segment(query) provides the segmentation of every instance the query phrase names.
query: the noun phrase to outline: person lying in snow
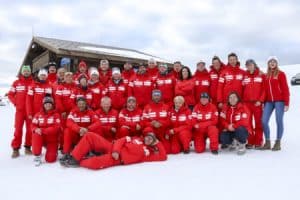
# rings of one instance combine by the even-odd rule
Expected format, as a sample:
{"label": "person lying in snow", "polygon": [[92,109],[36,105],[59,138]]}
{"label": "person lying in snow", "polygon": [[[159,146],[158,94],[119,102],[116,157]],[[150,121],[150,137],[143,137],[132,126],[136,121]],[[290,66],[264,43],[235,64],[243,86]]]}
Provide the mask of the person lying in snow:
{"label": "person lying in snow", "polygon": [[[81,140],[74,149],[71,153],[69,159],[60,162],[62,166],[69,167],[79,167],[79,166],[91,169],[101,169],[115,166],[120,165],[127,165],[137,163],[156,161],[165,161],[167,158],[166,152],[161,142],[155,137],[154,133],[150,131],[152,129],[145,129],[144,133],[144,137],[131,137],[127,136],[119,139],[112,143],[107,140],[101,136],[97,134],[93,133],[89,133],[85,134]],[[95,153],[91,156],[86,156],[91,154],[89,153]]]}

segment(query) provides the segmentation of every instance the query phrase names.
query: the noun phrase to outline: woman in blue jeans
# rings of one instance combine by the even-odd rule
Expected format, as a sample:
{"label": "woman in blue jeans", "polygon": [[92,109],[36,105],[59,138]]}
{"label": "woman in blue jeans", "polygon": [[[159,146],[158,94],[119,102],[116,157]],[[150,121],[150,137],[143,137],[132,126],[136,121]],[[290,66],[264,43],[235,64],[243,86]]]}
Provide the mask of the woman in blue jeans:
{"label": "woman in blue jeans", "polygon": [[275,56],[271,56],[268,60],[268,68],[265,82],[266,94],[266,101],[264,105],[264,108],[262,120],[265,138],[265,143],[261,150],[271,150],[270,132],[269,121],[272,114],[275,109],[275,113],[277,128],[277,137],[274,145],[272,149],[273,151],[277,151],[281,150],[281,141],[283,134],[284,129],[283,120],[284,112],[288,111],[289,105],[289,98],[290,96],[289,89],[285,73],[278,69],[278,60]]}

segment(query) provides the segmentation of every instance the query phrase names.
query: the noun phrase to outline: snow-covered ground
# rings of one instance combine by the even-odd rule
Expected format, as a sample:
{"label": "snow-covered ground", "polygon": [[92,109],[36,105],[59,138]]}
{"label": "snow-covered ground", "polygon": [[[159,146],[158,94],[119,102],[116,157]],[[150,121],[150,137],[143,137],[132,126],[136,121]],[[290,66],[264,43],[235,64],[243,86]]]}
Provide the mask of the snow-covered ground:
{"label": "snow-covered ground", "polygon": [[[300,183],[300,132],[296,124],[300,122],[300,86],[292,86],[291,91],[291,108],[285,116],[285,133],[282,143],[282,151],[278,152],[252,150],[242,157],[230,152],[221,152],[217,157],[208,152],[203,154],[175,155],[169,157],[167,162],[148,163],[110,168],[105,170],[93,171],[81,168],[73,169],[62,168],[58,163],[52,164],[45,164],[36,168],[33,163],[33,157],[23,155],[17,159],[10,159],[11,152],[10,143],[13,133],[14,109],[11,105],[0,108],[1,137],[0,142],[0,193],[1,199],[29,199],[33,200],[60,199],[99,199],[103,200],[114,199],[141,199],[145,200],[164,199],[198,200],[205,199],[258,199],[275,200],[284,199],[295,200],[300,198],[300,193],[299,189]],[[300,65],[281,68],[288,74],[288,79],[300,71]],[[276,136],[274,118],[271,121],[272,131],[272,138]]]}

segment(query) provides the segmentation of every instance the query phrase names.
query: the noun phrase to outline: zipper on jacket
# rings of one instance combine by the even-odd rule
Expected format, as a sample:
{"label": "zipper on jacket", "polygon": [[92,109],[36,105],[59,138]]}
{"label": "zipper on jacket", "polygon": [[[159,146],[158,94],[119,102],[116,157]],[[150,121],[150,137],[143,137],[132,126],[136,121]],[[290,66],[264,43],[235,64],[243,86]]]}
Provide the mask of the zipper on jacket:
{"label": "zipper on jacket", "polygon": [[233,124],[233,118],[232,120],[233,115],[233,111],[234,109],[235,108],[231,107],[231,111],[230,120],[231,124]]}
{"label": "zipper on jacket", "polygon": [[274,101],[274,99],[271,85],[271,76],[269,79],[269,84],[271,97],[272,101]]}

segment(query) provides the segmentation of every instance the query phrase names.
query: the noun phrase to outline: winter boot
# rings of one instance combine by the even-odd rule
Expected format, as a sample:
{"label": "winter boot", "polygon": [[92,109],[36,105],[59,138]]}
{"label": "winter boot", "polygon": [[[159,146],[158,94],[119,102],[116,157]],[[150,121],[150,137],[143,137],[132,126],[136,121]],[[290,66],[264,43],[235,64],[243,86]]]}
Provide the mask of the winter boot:
{"label": "winter boot", "polygon": [[213,150],[210,152],[214,155],[218,155],[218,150]]}
{"label": "winter boot", "polygon": [[183,153],[185,154],[189,154],[190,153],[190,149],[186,149],[188,150],[184,150]]}
{"label": "winter boot", "polygon": [[228,145],[226,144],[222,144],[221,147],[221,149],[227,149],[228,147]]}
{"label": "winter boot", "polygon": [[20,156],[19,149],[14,149],[12,155],[11,156],[12,158],[16,158]]}
{"label": "winter boot", "polygon": [[246,145],[241,143],[239,143],[237,147],[237,154],[240,155],[244,155],[246,152]]}
{"label": "winter boot", "polygon": [[270,150],[271,148],[271,144],[270,140],[266,140],[264,145],[262,146],[261,150]]}
{"label": "winter boot", "polygon": [[236,142],[238,141],[234,139],[232,143],[232,144],[229,145],[229,151],[233,151],[237,149],[238,142]]}
{"label": "winter boot", "polygon": [[281,150],[281,144],[280,140],[276,140],[274,145],[272,149],[272,151],[277,151]]}
{"label": "winter boot", "polygon": [[25,147],[25,155],[32,155],[31,147]]}
{"label": "winter boot", "polygon": [[35,166],[37,167],[41,165],[42,163],[42,161],[41,156],[35,156],[34,161]]}
{"label": "winter boot", "polygon": [[250,144],[246,144],[246,149],[254,149],[255,147],[255,146]]}
{"label": "winter boot", "polygon": [[60,164],[62,165],[66,164],[64,163],[72,156],[69,154],[63,154],[63,155],[59,160]]}
{"label": "winter boot", "polygon": [[64,164],[65,167],[74,168],[80,167],[79,166],[79,162],[76,160],[75,160],[73,156],[70,156],[69,159],[66,160]]}

